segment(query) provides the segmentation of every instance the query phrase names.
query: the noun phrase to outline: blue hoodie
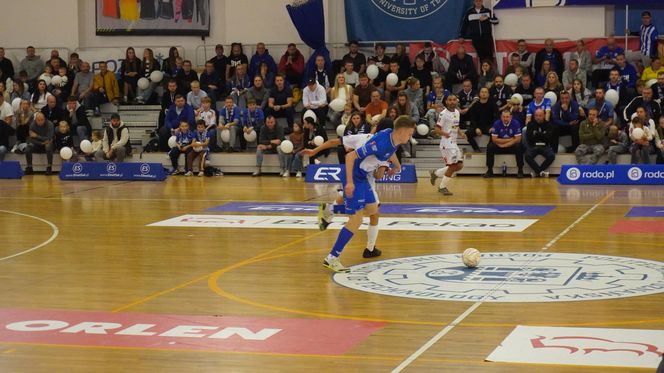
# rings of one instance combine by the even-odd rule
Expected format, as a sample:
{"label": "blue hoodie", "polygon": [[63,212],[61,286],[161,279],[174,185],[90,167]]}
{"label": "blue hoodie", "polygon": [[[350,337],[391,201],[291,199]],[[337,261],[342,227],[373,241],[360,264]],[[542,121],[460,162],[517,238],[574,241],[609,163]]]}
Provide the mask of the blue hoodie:
{"label": "blue hoodie", "polygon": [[248,76],[253,77],[259,73],[259,67],[262,62],[266,63],[268,67],[268,71],[274,73],[277,71],[277,66],[272,56],[270,55],[268,50],[266,49],[262,55],[255,53],[251,58],[248,71]]}
{"label": "blue hoodie", "polygon": [[172,104],[169,109],[165,119],[165,125],[171,130],[179,128],[179,124],[182,120],[186,120],[189,124],[190,127],[195,125],[195,118],[194,111],[191,105],[185,103],[185,105],[182,110],[178,115],[176,105]]}

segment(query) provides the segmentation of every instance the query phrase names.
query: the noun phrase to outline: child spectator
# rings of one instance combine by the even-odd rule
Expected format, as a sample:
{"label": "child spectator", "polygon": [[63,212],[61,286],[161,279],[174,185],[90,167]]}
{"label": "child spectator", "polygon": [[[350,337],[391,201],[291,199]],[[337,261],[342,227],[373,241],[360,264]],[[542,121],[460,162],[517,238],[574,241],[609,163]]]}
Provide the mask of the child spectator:
{"label": "child spectator", "polygon": [[[650,142],[653,138],[653,135],[648,126],[644,126],[643,121],[638,117],[634,117],[631,122],[629,129],[630,139],[632,140],[632,144],[630,150],[632,156],[631,161],[632,164],[650,164]],[[638,128],[643,131],[643,135],[637,138],[634,134],[634,130]]]}
{"label": "child spectator", "polygon": [[[173,167],[173,171],[172,175],[178,175],[182,173],[178,169],[178,161],[180,154],[185,154],[185,160],[188,160],[188,155],[192,150],[192,143],[195,137],[193,133],[189,129],[189,125],[186,120],[180,122],[178,130],[175,135],[177,144],[170,150],[168,154],[171,160],[171,163]],[[185,162],[185,176],[192,176],[193,174],[187,162]]]}
{"label": "child spectator", "polygon": [[628,153],[629,149],[629,140],[627,135],[624,131],[620,131],[617,126],[613,125],[609,127],[608,134],[609,143],[608,152],[608,164],[616,164],[618,155]]}
{"label": "child spectator", "polygon": [[[254,99],[249,99],[247,102],[247,107],[244,111],[242,117],[242,130],[245,135],[254,131],[259,135],[260,131],[264,124],[264,120],[265,116],[263,110],[259,107]],[[241,150],[246,150],[247,143],[243,135],[240,139]]]}
{"label": "child spectator", "polygon": [[[302,128],[301,124],[295,121],[293,128],[293,132],[290,134],[289,139],[293,144],[293,152],[294,156],[290,157],[287,163],[287,168],[291,173],[296,171],[296,178],[301,178],[303,169],[303,158],[304,154],[302,151],[304,148],[304,140]],[[288,177],[289,173],[284,173],[283,177]]]}
{"label": "child spectator", "polygon": [[226,152],[235,152],[239,151],[236,145],[238,134],[238,128],[240,124],[240,110],[230,95],[225,100],[225,105],[219,112],[219,123],[218,127],[220,131],[226,130],[230,130],[230,140],[228,145],[224,145]]}
{"label": "child spectator", "polygon": [[212,105],[213,103],[211,97],[203,97],[201,100],[201,107],[196,116],[196,120],[203,120],[205,123],[207,132],[210,136],[210,141],[209,148],[215,151],[217,144],[216,134],[217,118],[217,114]]}
{"label": "child spectator", "polygon": [[103,136],[101,131],[99,130],[93,130],[91,136],[92,151],[89,153],[85,153],[85,157],[87,161],[93,161],[94,159],[94,154],[100,150],[102,149],[102,138]]}
{"label": "child spectator", "polygon": [[196,130],[194,134],[192,145],[192,151],[187,154],[186,159],[190,173],[193,168],[193,164],[198,158],[198,171],[197,176],[201,177],[204,175],[205,161],[209,154],[209,147],[211,136],[206,127],[206,122],[200,118],[196,123]]}
{"label": "child spectator", "polygon": [[56,151],[58,151],[65,147],[68,147],[74,150],[74,146],[73,137],[71,136],[69,124],[65,121],[60,121],[58,124],[58,128],[55,134],[55,147]]}
{"label": "child spectator", "polygon": [[346,104],[344,107],[344,112],[341,118],[340,124],[344,126],[346,126],[349,124],[351,117],[353,113],[351,104]]}

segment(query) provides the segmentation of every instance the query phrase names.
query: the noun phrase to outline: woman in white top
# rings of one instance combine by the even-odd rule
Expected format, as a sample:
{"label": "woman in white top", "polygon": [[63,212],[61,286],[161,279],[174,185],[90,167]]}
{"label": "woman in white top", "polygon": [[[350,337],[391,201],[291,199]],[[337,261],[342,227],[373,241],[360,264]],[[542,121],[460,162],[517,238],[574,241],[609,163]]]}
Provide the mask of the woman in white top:
{"label": "woman in white top", "polygon": [[33,111],[36,112],[40,111],[47,103],[47,98],[52,95],[47,90],[47,86],[45,80],[39,80],[35,91],[31,97],[31,106]]}
{"label": "woman in white top", "polygon": [[466,138],[465,133],[459,128],[460,118],[460,111],[457,109],[459,100],[456,95],[450,94],[447,98],[446,103],[447,107],[440,113],[435,128],[436,133],[441,136],[440,145],[440,149],[445,166],[439,169],[430,171],[430,183],[435,186],[436,178],[442,178],[439,188],[439,192],[446,196],[452,194],[447,188],[448,183],[455,173],[463,168],[463,159],[462,154],[457,144],[457,137]]}
{"label": "woman in white top", "polygon": [[[346,103],[346,105],[352,105],[353,92],[353,88],[351,85],[347,84],[343,73],[339,73],[336,77],[334,86],[330,89],[330,103],[335,99],[339,98],[343,99]],[[339,124],[339,118],[342,116],[343,112],[336,112],[330,108],[328,112],[328,118],[331,124],[335,127]]]}

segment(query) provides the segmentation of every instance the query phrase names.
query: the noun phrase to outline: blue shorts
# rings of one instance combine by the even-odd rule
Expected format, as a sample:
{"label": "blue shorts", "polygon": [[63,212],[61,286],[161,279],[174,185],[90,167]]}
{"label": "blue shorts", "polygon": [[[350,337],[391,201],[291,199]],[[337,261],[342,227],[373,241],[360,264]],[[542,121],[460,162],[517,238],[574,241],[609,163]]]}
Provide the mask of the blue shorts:
{"label": "blue shorts", "polygon": [[344,193],[345,213],[349,215],[354,215],[358,211],[364,209],[366,205],[376,203],[376,199],[375,194],[368,180],[363,180],[355,183],[355,190],[352,197],[348,198]]}

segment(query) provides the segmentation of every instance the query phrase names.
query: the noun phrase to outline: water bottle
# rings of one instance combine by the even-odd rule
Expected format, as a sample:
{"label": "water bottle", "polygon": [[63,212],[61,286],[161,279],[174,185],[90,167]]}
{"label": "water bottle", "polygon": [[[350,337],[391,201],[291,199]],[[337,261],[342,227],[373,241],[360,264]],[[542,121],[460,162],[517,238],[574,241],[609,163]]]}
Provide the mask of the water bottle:
{"label": "water bottle", "polygon": [[507,174],[507,167],[506,162],[503,162],[502,167],[502,175],[504,178]]}

